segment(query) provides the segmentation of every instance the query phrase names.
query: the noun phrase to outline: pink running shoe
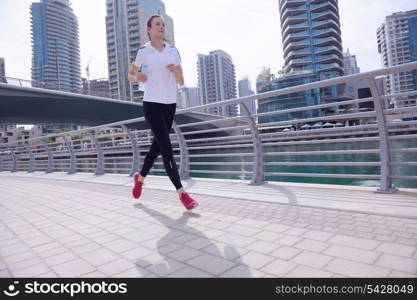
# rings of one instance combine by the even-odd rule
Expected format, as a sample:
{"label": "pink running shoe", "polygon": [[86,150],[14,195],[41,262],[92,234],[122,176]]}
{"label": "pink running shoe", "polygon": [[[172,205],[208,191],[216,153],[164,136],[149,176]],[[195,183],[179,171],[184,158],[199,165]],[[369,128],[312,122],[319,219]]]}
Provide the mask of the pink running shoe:
{"label": "pink running shoe", "polygon": [[132,194],[134,198],[138,199],[141,195],[143,182],[138,181],[140,175],[139,173],[135,173],[133,177],[134,177],[134,186],[132,190]]}
{"label": "pink running shoe", "polygon": [[180,199],[183,204],[187,210],[191,210],[196,207],[198,206],[198,202],[189,196],[188,193],[184,192],[183,194],[182,192]]}

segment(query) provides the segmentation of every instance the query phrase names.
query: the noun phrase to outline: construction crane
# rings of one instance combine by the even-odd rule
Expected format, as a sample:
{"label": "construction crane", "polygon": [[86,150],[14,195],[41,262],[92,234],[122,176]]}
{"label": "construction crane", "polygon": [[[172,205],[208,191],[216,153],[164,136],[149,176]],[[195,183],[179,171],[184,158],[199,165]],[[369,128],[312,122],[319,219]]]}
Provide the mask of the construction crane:
{"label": "construction crane", "polygon": [[90,87],[90,70],[89,66],[91,62],[91,55],[89,59],[90,60],[88,60],[86,68],[85,67],[87,78],[87,91],[89,96],[91,94]]}

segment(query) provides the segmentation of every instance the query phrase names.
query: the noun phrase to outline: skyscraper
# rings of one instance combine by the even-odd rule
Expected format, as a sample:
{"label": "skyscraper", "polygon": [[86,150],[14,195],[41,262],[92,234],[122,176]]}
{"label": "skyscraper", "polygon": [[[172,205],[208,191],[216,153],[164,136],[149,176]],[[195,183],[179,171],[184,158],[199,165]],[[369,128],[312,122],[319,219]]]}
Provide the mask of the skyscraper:
{"label": "skyscraper", "polygon": [[[257,93],[265,92],[313,82],[343,75],[343,57],[338,5],[338,0],[279,0],[279,4],[284,58],[284,67],[279,73],[281,77],[265,83],[257,83]],[[258,112],[260,113],[320,104],[326,102],[335,102],[341,90],[336,86],[294,93],[287,95],[258,100]],[[327,113],[324,111],[315,110],[292,113],[284,115],[272,115],[259,117],[259,123],[281,121],[296,118],[318,117]]]}
{"label": "skyscraper", "polygon": [[81,82],[80,59],[79,40],[78,23],[77,18],[74,14],[69,0],[41,0],[41,3],[32,3],[31,9],[32,49],[32,81],[46,83],[45,87],[53,89],[75,92],[81,92]]}
{"label": "skyscraper", "polygon": [[274,75],[271,74],[271,69],[269,68],[263,67],[262,71],[258,74],[257,78],[256,83],[267,81],[273,79],[270,77]]}
{"label": "skyscraper", "polygon": [[[389,67],[414,61],[417,61],[417,10],[404,12],[398,12],[386,17],[385,22],[377,29],[378,51],[381,55],[382,67]],[[392,74],[387,76],[386,85],[387,94],[394,94],[417,89],[417,70]],[[401,101],[393,105],[400,106],[407,105],[407,101]],[[415,99],[411,103],[415,103]]]}
{"label": "skyscraper", "polygon": [[344,71],[344,75],[351,75],[353,74],[360,73],[360,69],[357,64],[356,55],[354,55],[350,54],[349,49],[347,49],[347,52],[343,52]]}
{"label": "skyscraper", "polygon": [[106,18],[107,48],[108,68],[111,96],[113,98],[132,101],[139,101],[143,96],[143,91],[140,90],[140,84],[130,84],[127,79],[127,75],[130,65],[134,61],[138,48],[143,45],[148,41],[146,22],[151,15],[158,14],[163,17],[166,25],[166,34],[171,45],[175,45],[172,18],[167,15],[165,11],[165,4],[159,0],[106,0],[107,13]]}
{"label": "skyscraper", "polygon": [[0,82],[7,83],[5,76],[6,78],[5,69],[5,62],[4,58],[1,58],[0,56]]}
{"label": "skyscraper", "polygon": [[[200,101],[202,105],[226,100],[236,98],[237,95],[236,90],[235,68],[231,56],[222,50],[210,51],[209,55],[198,54],[198,74],[200,97]],[[214,107],[208,109],[208,113],[226,116],[237,116],[238,112],[237,104],[229,105],[225,107]]]}
{"label": "skyscraper", "polygon": [[[254,95],[254,91],[252,91],[251,86],[251,84],[248,77],[245,77],[238,81],[238,87],[239,97]],[[254,101],[246,101],[245,104],[251,114],[255,114],[256,112],[256,102]],[[241,113],[242,115],[242,110]]]}
{"label": "skyscraper", "polygon": [[185,107],[189,107],[198,106],[200,105],[199,96],[199,89],[195,87],[184,87],[183,86],[182,91],[185,95],[186,103],[185,102]]}
{"label": "skyscraper", "polygon": [[338,0],[279,0],[279,6],[281,19],[282,41],[285,61],[284,70],[290,70],[296,73],[306,71],[317,72],[321,78],[328,78],[343,75],[343,63],[342,46],[338,5]]}
{"label": "skyscraper", "polygon": [[[284,95],[261,99],[258,99],[258,113],[262,113],[288,109],[306,106],[316,105],[321,103],[323,99],[324,89],[313,89]],[[283,76],[273,80],[257,83],[257,94],[285,88],[304,84],[320,80],[317,74],[318,73],[310,72],[308,73],[298,73],[286,76]],[[302,111],[285,114],[261,116],[258,117],[258,123],[265,123],[290,120],[299,118],[300,119],[314,117],[318,117],[322,114],[317,110],[313,110],[309,111]]]}

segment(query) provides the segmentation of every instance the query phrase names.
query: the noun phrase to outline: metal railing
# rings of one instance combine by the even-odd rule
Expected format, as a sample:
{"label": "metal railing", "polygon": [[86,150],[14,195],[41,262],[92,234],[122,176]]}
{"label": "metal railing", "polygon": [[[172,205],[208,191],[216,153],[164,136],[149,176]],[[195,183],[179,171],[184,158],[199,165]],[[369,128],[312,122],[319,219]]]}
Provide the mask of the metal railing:
{"label": "metal railing", "polygon": [[[23,79],[12,77],[4,77],[0,82],[1,83],[6,83],[12,85],[23,87],[30,87],[50,90],[66,92],[83,95],[87,95],[108,98],[110,98],[111,94],[110,85],[107,90],[102,89],[83,87],[82,86],[76,87],[50,82],[44,82],[32,80]],[[132,100],[129,98],[123,98],[119,94],[119,100]]]}
{"label": "metal railing", "polygon": [[[177,114],[206,111],[213,107],[239,105],[241,116],[224,117],[206,121],[196,121],[184,124],[174,123],[171,138],[174,149],[174,156],[179,165],[181,178],[198,177],[238,178],[251,181],[251,184],[261,184],[266,180],[280,180],[284,177],[310,179],[379,180],[378,192],[391,193],[395,191],[394,181],[417,182],[417,90],[393,95],[383,95],[378,93],[376,77],[417,69],[417,62],[393,67],[315,82],[254,95],[178,110]],[[88,172],[92,172],[98,175],[109,173],[132,174],[139,170],[142,161],[152,142],[151,130],[130,130],[126,125],[145,120],[142,117],[94,127],[30,139],[22,143],[0,144],[0,171]],[[327,103],[251,114],[244,103],[251,101],[279,101],[276,97],[364,80],[368,81],[372,97],[360,99],[340,99]],[[163,163],[157,162],[153,170],[154,174],[164,174]],[[285,119],[286,115],[304,113],[303,117]],[[256,120],[270,116],[271,122],[261,123]]]}

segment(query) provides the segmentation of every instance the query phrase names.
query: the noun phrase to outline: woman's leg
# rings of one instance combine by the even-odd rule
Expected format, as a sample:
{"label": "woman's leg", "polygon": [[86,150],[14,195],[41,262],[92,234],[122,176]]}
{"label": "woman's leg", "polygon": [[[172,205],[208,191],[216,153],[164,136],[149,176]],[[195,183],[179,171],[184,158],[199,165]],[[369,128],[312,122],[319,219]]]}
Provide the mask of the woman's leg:
{"label": "woman's leg", "polygon": [[[158,143],[155,138],[153,138],[152,143],[150,149],[146,155],[140,173],[139,181],[143,182],[144,179],[148,174],[160,152],[160,149]],[[150,106],[148,102],[143,102],[143,108],[144,114],[147,114],[152,109],[151,104]]]}
{"label": "woman's leg", "polygon": [[154,163],[154,162],[158,156],[159,152],[160,154],[160,149],[158,143],[154,137],[153,140],[151,147],[150,148],[150,149],[145,157],[143,165],[140,173],[141,177],[146,177],[152,167]]}
{"label": "woman's leg", "polygon": [[190,210],[198,206],[198,202],[189,196],[185,191],[181,183],[178,170],[174,159],[172,147],[169,136],[174,118],[176,106],[175,104],[165,104],[151,103],[151,105],[146,105],[151,109],[144,110],[145,114],[145,118],[148,122],[154,134],[154,138],[163,157],[165,169],[169,177],[176,188],[181,201],[187,210]]}
{"label": "woman's leg", "polygon": [[165,170],[177,190],[182,188],[178,170],[174,159],[172,145],[169,136],[175,112],[175,104],[162,104],[158,103],[144,102],[144,112],[145,118],[151,128],[154,135],[154,139],[159,147],[160,153],[162,154]]}
{"label": "woman's leg", "polygon": [[[176,108],[176,104],[172,104],[170,105],[166,105],[166,109],[163,110],[166,123],[167,124],[168,132],[171,132],[172,128],[172,125],[174,120]],[[177,191],[180,197],[181,197],[182,193],[184,193],[186,192],[184,188],[182,186],[179,190],[178,188]],[[175,164],[175,159],[174,162]]]}

